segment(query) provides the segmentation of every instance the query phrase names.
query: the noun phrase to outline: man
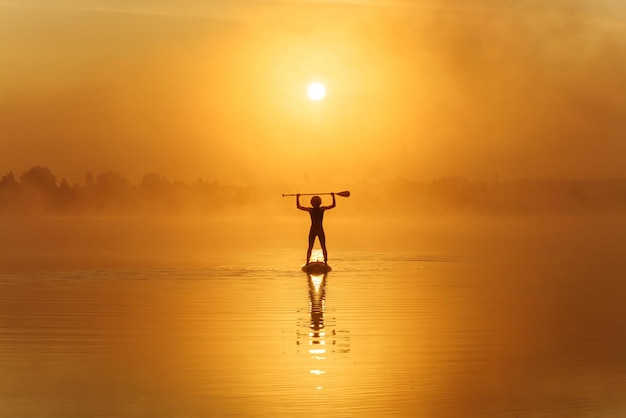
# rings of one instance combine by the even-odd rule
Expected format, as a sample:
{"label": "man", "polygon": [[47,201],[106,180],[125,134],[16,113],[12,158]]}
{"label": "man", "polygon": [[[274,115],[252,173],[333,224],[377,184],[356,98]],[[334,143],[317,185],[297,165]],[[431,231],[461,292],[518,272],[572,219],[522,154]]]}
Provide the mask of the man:
{"label": "man", "polygon": [[311,199],[311,203],[312,207],[305,207],[301,205],[299,199],[301,194],[297,194],[296,204],[298,209],[309,212],[311,219],[311,226],[309,234],[306,263],[309,262],[316,236],[318,238],[323,251],[324,263],[327,263],[327,252],[325,239],[325,235],[323,227],[323,220],[324,212],[335,207],[336,206],[335,193],[331,193],[332,197],[332,204],[329,206],[321,206],[322,199],[318,196],[313,196]]}

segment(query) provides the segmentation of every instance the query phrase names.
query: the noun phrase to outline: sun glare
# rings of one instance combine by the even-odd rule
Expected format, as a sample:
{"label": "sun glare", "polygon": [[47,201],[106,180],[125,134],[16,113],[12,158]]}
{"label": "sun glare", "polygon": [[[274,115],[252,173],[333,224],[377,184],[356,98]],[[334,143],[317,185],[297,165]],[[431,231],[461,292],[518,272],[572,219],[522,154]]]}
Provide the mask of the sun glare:
{"label": "sun glare", "polygon": [[322,83],[318,82],[314,82],[309,85],[307,92],[310,99],[317,101],[321,100],[325,97],[326,93],[326,89],[324,85]]}

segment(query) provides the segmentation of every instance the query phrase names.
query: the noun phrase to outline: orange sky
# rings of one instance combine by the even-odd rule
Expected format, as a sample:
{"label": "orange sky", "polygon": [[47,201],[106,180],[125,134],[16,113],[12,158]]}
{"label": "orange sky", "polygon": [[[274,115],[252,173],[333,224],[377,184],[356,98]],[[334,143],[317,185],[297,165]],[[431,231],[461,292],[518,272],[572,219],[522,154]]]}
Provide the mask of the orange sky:
{"label": "orange sky", "polygon": [[[548,7],[532,1],[439,1],[167,1],[141,2],[137,0],[0,0],[0,171],[20,173],[34,165],[47,165],[60,177],[80,182],[87,171],[117,170],[133,180],[153,170],[172,179],[192,180],[198,177],[236,183],[262,183],[316,178],[346,183],[357,180],[402,177],[427,180],[444,175],[460,175],[475,179],[537,177],[547,178],[626,177],[626,7],[615,1],[552,1]],[[306,98],[307,84],[317,79],[325,83],[329,94],[319,103]]]}

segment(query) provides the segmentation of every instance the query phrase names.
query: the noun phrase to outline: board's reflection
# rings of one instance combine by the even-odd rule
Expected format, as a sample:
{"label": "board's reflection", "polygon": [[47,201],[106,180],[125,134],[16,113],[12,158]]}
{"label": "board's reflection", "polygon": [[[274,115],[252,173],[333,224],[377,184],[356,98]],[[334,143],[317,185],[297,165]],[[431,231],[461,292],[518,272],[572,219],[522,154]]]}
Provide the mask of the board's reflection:
{"label": "board's reflection", "polygon": [[[322,275],[308,275],[309,293],[309,303],[310,323],[309,342],[311,346],[325,346],[325,340],[326,334],[324,324],[326,282],[327,274]],[[326,349],[320,348],[312,348],[309,350],[311,354],[324,354]]]}

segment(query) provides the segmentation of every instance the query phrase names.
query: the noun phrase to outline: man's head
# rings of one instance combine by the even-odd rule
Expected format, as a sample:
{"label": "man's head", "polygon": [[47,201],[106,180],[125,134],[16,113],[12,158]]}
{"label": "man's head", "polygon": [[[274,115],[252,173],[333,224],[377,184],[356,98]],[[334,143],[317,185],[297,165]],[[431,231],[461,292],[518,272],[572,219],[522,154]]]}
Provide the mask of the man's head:
{"label": "man's head", "polygon": [[322,201],[320,197],[318,196],[313,196],[311,199],[311,205],[316,208],[320,206]]}

